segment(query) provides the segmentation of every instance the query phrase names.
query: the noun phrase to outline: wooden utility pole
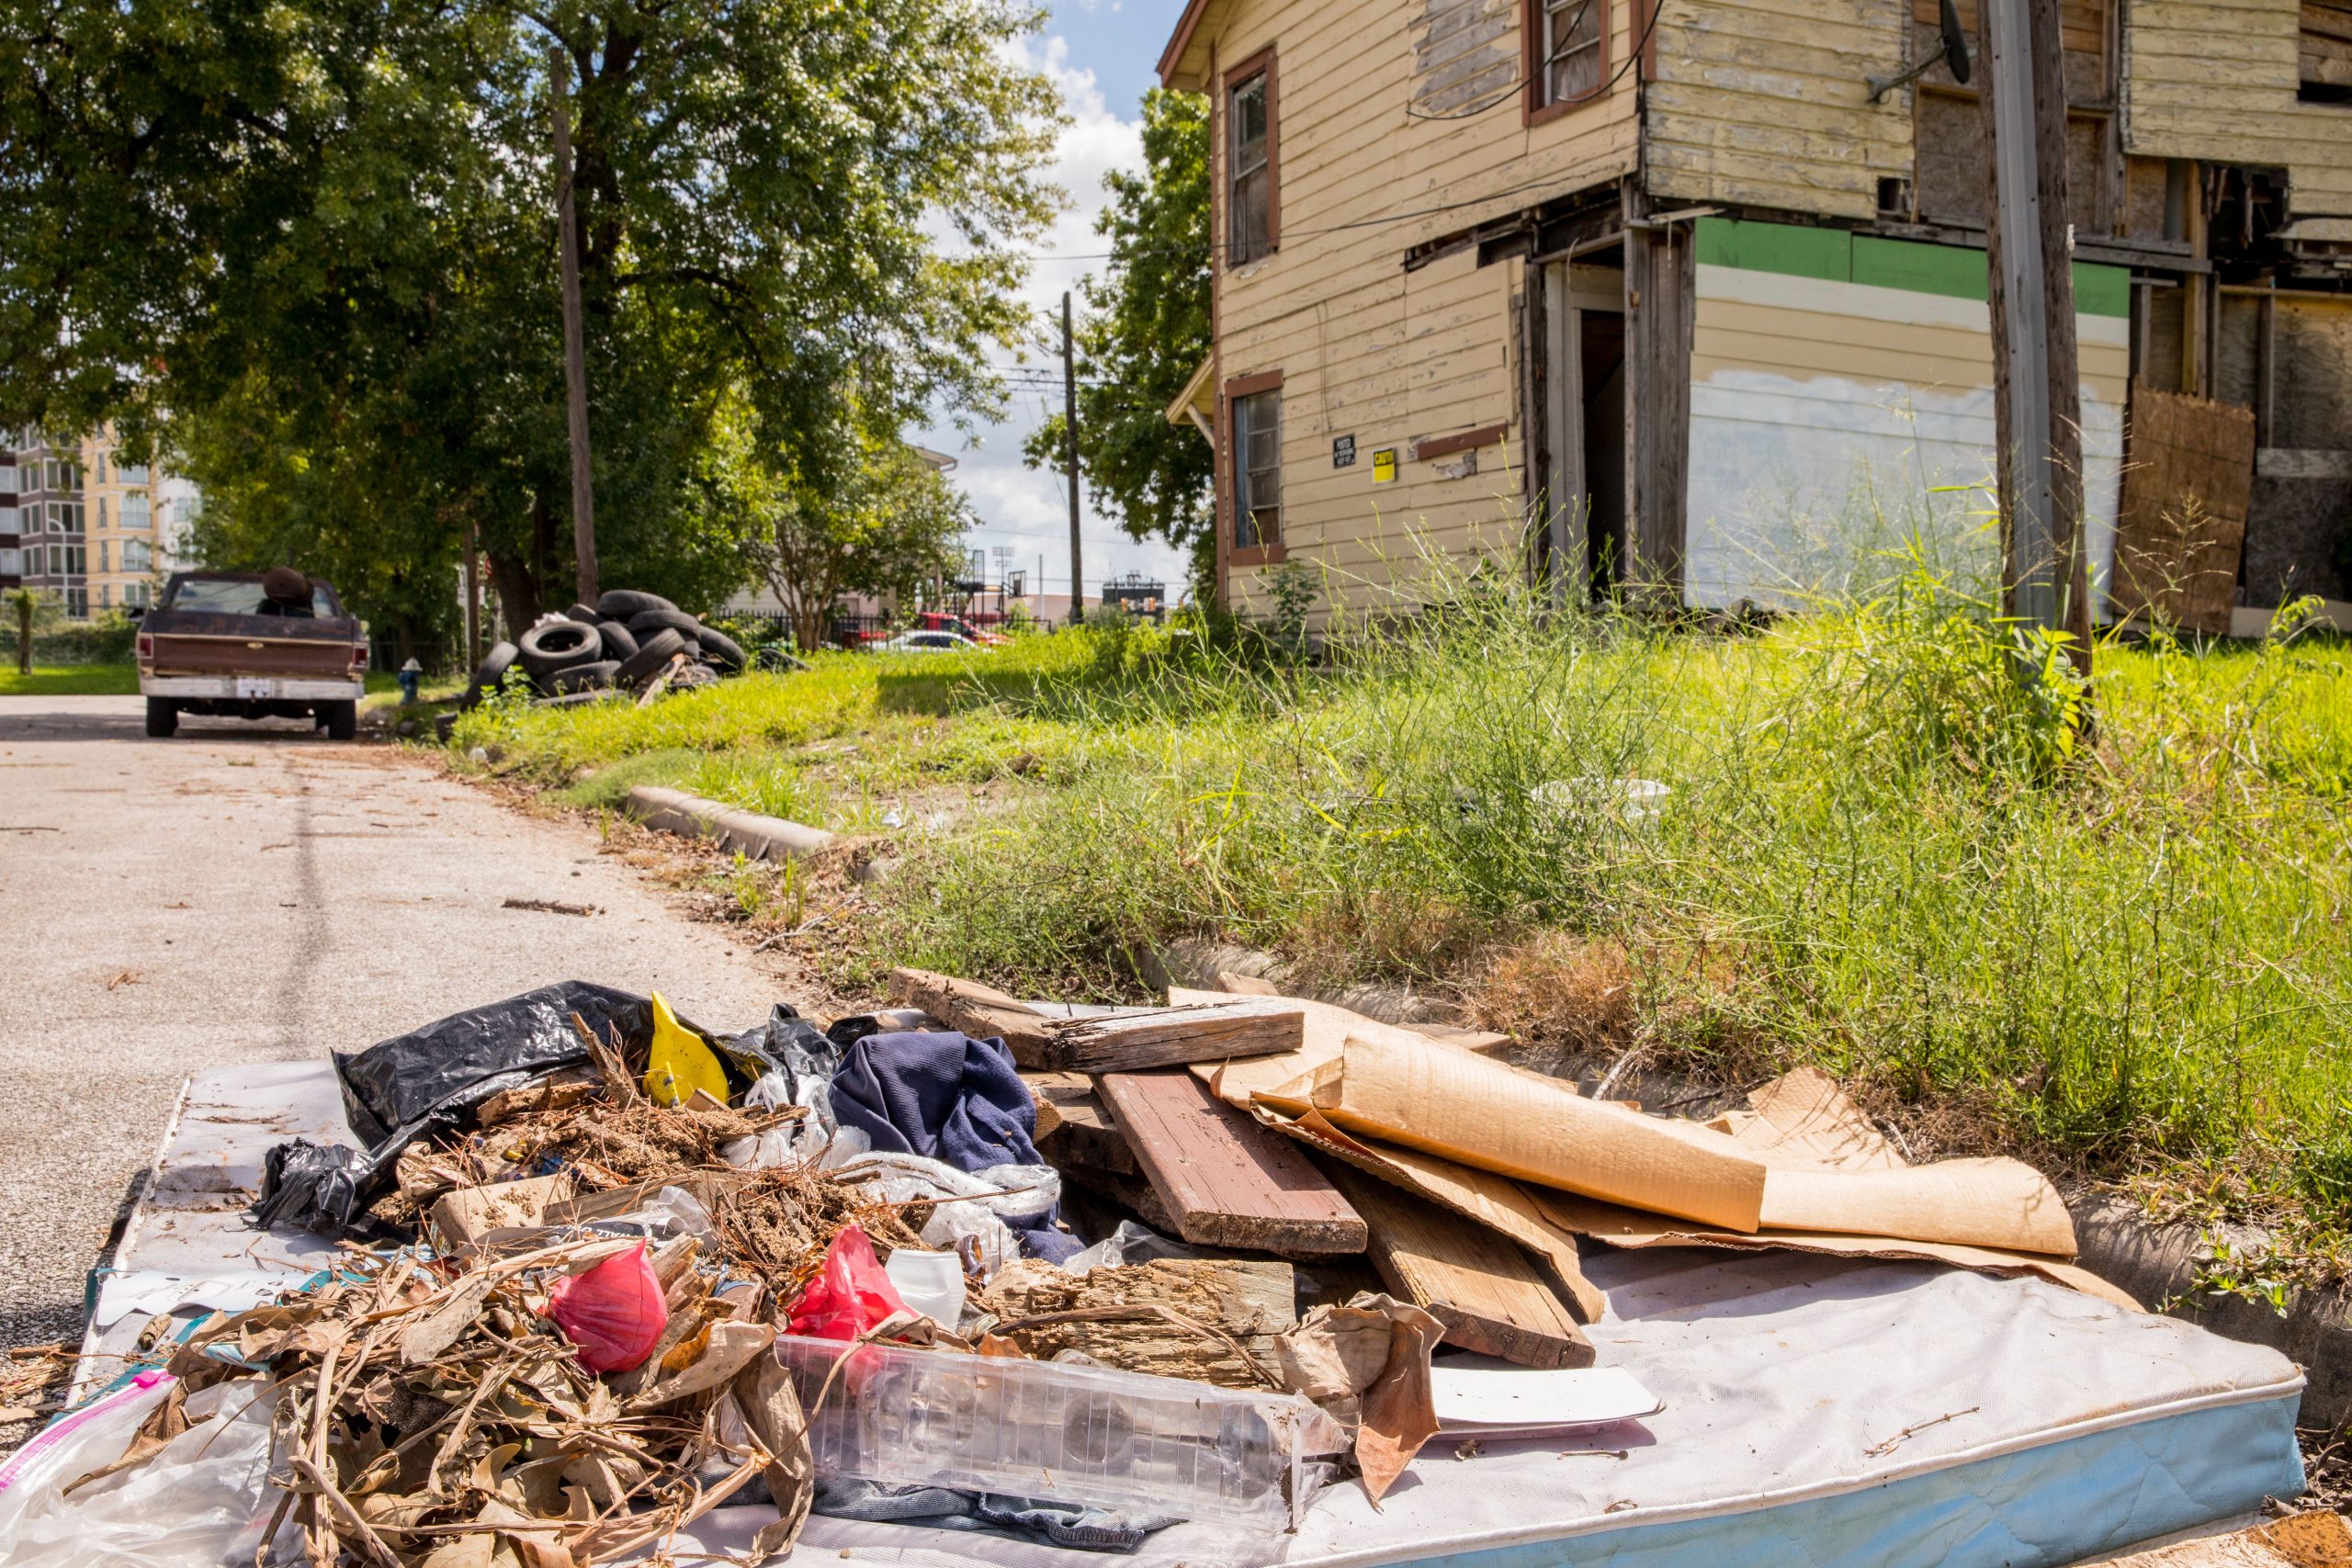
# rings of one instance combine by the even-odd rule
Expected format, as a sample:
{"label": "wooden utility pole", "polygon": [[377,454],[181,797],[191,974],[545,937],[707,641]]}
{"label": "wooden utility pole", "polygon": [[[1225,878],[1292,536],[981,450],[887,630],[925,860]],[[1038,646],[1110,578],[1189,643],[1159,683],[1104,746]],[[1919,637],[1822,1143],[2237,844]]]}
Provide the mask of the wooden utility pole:
{"label": "wooden utility pole", "polygon": [[2073,659],[2087,674],[2091,653],[2080,434],[2080,400],[2066,181],[2065,107],[2059,0],[1980,0],[1980,43],[1985,72],[1980,109],[1988,153],[1991,196],[1987,209],[1988,296],[1996,382],[1997,462],[2009,614],[2040,626],[2074,632]]}
{"label": "wooden utility pole", "polygon": [[1083,620],[1078,412],[1076,409],[1071,295],[1066,290],[1062,297],[1062,354],[1065,385],[1065,457],[1067,479],[1071,577],[1071,622]]}
{"label": "wooden utility pole", "polygon": [[549,46],[551,99],[560,244],[560,269],[578,600],[593,607],[599,594],[595,545],[584,344],[581,306],[579,239],[572,175],[572,162],[566,107],[567,64],[561,45]]}

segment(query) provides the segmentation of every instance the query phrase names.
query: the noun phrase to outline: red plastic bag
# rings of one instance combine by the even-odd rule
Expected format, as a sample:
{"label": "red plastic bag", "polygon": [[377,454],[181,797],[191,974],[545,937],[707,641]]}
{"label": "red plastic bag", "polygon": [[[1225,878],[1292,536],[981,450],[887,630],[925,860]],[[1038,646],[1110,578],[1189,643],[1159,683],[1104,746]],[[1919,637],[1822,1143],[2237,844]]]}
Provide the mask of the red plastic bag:
{"label": "red plastic bag", "polygon": [[650,1263],[644,1242],[612,1257],[580,1274],[559,1280],[549,1291],[551,1318],[577,1348],[582,1363],[594,1372],[631,1370],[645,1361],[667,1325],[667,1311],[662,1286]]}
{"label": "red plastic bag", "polygon": [[819,1274],[810,1282],[789,1317],[788,1331],[792,1335],[847,1341],[855,1339],[898,1312],[908,1310],[876,1256],[870,1240],[860,1225],[846,1225],[830,1245]]}

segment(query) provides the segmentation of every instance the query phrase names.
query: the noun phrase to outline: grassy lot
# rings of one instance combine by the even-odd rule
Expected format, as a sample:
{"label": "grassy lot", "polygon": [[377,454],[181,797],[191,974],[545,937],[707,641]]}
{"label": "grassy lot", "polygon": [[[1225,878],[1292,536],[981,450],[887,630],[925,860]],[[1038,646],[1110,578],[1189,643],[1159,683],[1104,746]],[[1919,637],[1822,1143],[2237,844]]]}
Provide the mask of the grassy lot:
{"label": "grassy lot", "polygon": [[2109,1177],[2156,1171],[2180,1208],[2285,1219],[2329,1248],[2352,1208],[2352,675],[2342,643],[2105,647],[2086,692],[2043,649],[2037,680],[2018,682],[2011,633],[1918,570],[1861,599],[1747,637],[1668,631],[1605,616],[1549,625],[1525,605],[1467,600],[1401,636],[1350,640],[1336,665],[1313,668],[1147,629],[1067,634],[995,653],[898,660],[831,656],[808,675],[749,678],[650,708],[480,712],[460,723],[456,749],[495,744],[501,767],[592,805],[654,778],[805,820],[897,837],[906,864],[848,964],[910,961],[1059,994],[1130,995],[1137,945],[1197,933],[1276,949],[1328,978],[1383,976],[1464,988],[1487,1019],[1562,1055],[1639,1050],[1651,1064],[1736,1080],[1810,1060],[1849,1077],[1935,1147],[2014,1147]]}

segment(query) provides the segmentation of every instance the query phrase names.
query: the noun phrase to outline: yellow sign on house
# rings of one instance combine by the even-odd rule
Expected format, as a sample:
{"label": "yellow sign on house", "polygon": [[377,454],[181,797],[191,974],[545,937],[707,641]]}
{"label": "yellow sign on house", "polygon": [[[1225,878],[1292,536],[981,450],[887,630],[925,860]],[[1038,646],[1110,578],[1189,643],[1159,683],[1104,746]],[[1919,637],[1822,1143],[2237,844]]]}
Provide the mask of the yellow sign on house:
{"label": "yellow sign on house", "polygon": [[1381,448],[1373,451],[1373,481],[1376,484],[1391,483],[1396,479],[1397,471],[1397,453],[1396,448]]}

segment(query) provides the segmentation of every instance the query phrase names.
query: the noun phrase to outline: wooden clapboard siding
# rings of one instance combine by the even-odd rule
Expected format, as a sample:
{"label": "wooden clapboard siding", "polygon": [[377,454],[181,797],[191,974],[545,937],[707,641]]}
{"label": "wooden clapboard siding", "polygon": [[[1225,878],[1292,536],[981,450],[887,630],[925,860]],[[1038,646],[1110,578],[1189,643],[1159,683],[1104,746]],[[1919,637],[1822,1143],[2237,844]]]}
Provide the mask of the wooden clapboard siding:
{"label": "wooden clapboard siding", "polygon": [[1902,93],[1872,106],[1861,79],[1902,69],[1907,24],[1905,6],[1890,0],[1664,0],[1657,37],[1657,78],[1649,85],[1644,142],[1645,182],[1654,203],[1728,202],[1862,220],[1875,216],[1881,177],[1911,175],[1913,141],[1909,101]]}
{"label": "wooden clapboard siding", "polygon": [[2300,0],[2127,0],[2122,75],[2124,151],[2132,154],[2285,166],[2289,173],[2289,205],[2291,217],[2352,215],[2351,118],[2342,106],[2299,103],[2301,12]]}
{"label": "wooden clapboard siding", "polygon": [[[1327,604],[1374,604],[1427,576],[1426,553],[1461,559],[1514,550],[1522,467],[1515,296],[1524,269],[1515,261],[1482,268],[1465,249],[1408,272],[1402,262],[1411,247],[1552,197],[1600,186],[1630,173],[1637,164],[1636,79],[1629,70],[1602,98],[1532,127],[1521,114],[1519,0],[1419,0],[1378,6],[1335,0],[1233,0],[1215,43],[1218,62],[1239,62],[1270,46],[1276,50],[1280,240],[1275,252],[1239,270],[1216,258],[1219,375],[1224,381],[1261,371],[1282,371],[1283,544],[1288,556],[1329,572]],[[1503,442],[1420,463],[1410,458],[1414,441],[1492,425],[1506,426]],[[1611,71],[1625,62],[1642,19],[1638,0],[1612,0],[1608,23]],[[1263,608],[1262,568],[1230,569],[1227,592],[1241,608]],[[1374,486],[1373,453],[1387,447],[1399,454],[1396,482]],[[1332,468],[1332,439],[1354,435],[1356,464]],[[1212,178],[1222,179],[1227,147],[1221,120],[1212,141]],[[1416,118],[1407,107],[1419,102],[1434,114],[1491,107],[1451,119]],[[1341,226],[1440,208],[1405,221]]]}

